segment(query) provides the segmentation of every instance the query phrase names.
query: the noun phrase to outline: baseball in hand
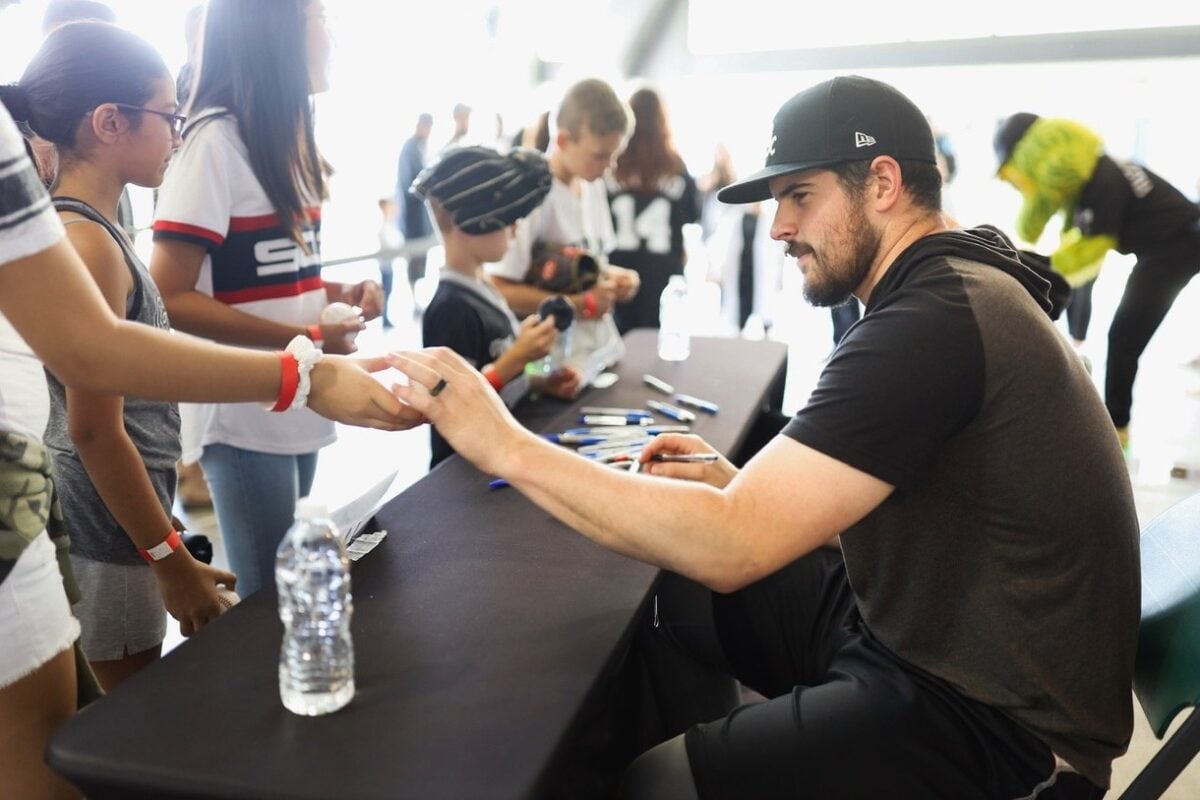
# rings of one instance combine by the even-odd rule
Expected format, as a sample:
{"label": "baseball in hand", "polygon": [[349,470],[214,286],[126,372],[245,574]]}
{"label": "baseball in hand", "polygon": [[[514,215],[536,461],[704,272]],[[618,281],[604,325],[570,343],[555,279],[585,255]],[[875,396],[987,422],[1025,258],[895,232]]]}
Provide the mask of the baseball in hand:
{"label": "baseball in hand", "polygon": [[[322,325],[333,324],[359,319],[361,315],[361,309],[343,302],[333,302],[323,308],[319,316],[319,320]],[[347,334],[348,341],[353,341],[357,338],[358,331],[354,331]]]}
{"label": "baseball in hand", "polygon": [[357,318],[361,316],[361,309],[343,302],[333,302],[328,305],[321,311],[319,319],[321,324],[331,324],[345,321]]}
{"label": "baseball in hand", "polygon": [[221,584],[217,586],[217,592],[219,600],[223,607],[227,610],[231,608],[240,601],[239,595],[233,590]]}

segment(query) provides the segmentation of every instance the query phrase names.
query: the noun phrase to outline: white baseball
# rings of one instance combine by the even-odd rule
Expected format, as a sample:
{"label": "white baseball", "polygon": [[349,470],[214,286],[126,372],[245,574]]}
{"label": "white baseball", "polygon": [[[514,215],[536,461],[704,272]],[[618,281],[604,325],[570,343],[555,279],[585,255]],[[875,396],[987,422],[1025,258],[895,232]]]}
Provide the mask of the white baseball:
{"label": "white baseball", "polygon": [[[359,318],[362,310],[343,302],[335,302],[326,306],[319,315],[320,324],[333,324]],[[354,331],[348,334],[348,338],[351,342],[356,339],[358,331]]]}
{"label": "white baseball", "polygon": [[321,311],[319,319],[322,324],[329,324],[336,323],[358,318],[362,310],[343,302],[333,302],[328,305]]}
{"label": "white baseball", "polygon": [[230,609],[240,601],[239,595],[233,590],[223,585],[216,586],[219,600],[226,610]]}

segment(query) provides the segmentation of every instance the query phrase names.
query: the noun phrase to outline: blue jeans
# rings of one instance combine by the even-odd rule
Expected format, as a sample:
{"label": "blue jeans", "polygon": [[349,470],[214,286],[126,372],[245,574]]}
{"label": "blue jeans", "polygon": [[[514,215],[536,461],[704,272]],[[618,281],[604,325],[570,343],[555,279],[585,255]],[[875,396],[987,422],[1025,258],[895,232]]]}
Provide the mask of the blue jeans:
{"label": "blue jeans", "polygon": [[296,500],[310,492],[314,478],[318,454],[278,455],[246,450],[223,444],[205,446],[201,464],[212,493],[214,507],[231,569],[237,576],[237,593],[245,597],[274,582],[275,553],[284,535],[293,522]]}

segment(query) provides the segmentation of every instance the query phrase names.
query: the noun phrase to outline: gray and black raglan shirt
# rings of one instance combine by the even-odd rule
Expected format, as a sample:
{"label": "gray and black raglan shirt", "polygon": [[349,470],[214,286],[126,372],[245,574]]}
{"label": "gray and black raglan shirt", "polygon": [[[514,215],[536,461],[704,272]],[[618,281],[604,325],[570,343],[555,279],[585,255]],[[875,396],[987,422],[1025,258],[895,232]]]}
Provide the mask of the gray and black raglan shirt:
{"label": "gray and black raglan shirt", "polygon": [[897,487],[891,497],[841,536],[847,573],[865,623],[882,643],[902,659],[956,686],[964,695],[1008,713],[1095,784],[1108,786],[1111,760],[1126,750],[1132,727],[1131,685],[1140,603],[1138,528],[1128,475],[1108,415],[1080,361],[1047,316],[1046,282],[1023,265],[1004,237],[985,228],[926,236],[903,253],[878,283],[862,318],[836,349],[808,403],[785,428],[785,435]]}

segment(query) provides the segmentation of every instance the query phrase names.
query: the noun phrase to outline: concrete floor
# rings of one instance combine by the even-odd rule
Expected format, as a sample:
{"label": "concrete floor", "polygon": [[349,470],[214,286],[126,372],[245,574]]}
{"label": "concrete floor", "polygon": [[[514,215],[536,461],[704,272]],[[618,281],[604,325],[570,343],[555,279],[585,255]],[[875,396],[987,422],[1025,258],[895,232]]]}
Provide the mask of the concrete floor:
{"label": "concrete floor", "polygon": [[[1175,502],[1200,490],[1200,362],[1200,338],[1195,320],[1200,318],[1200,281],[1185,290],[1143,357],[1135,394],[1131,444],[1127,461],[1133,483],[1139,518],[1143,525]],[[335,507],[353,499],[356,492],[394,471],[398,474],[393,489],[398,492],[424,474],[428,460],[427,434],[423,431],[389,434],[339,426],[339,441],[321,454],[314,492]],[[829,312],[808,307],[800,297],[795,276],[785,272],[784,287],[773,306],[771,337],[790,344],[789,373],[785,409],[794,410],[807,398],[830,347]],[[1102,388],[1106,333],[1130,267],[1128,260],[1111,259],[1095,288],[1092,333],[1082,351],[1093,362],[1096,385]],[[391,302],[397,327],[385,333],[376,321],[359,337],[362,352],[417,347],[421,333],[412,316],[412,302],[399,264],[396,271],[398,285]],[[1154,738],[1135,700],[1137,722],[1128,754],[1115,762],[1111,797],[1116,798],[1162,744]],[[1191,800],[1200,796],[1200,762],[1198,758],[1163,796],[1169,800]],[[188,523],[214,538],[217,563],[226,564],[212,512],[190,513]],[[175,629],[164,646],[169,649],[181,642]],[[1171,477],[1174,466],[1186,469],[1187,477]],[[359,277],[350,268],[342,279]],[[1182,716],[1173,724],[1171,732],[1181,724]]]}

